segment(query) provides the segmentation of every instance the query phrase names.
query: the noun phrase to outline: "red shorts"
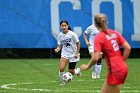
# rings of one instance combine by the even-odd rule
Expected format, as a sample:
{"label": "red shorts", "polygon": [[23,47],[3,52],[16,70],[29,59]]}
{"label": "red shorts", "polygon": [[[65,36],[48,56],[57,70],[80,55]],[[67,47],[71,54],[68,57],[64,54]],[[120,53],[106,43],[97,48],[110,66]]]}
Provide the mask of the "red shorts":
{"label": "red shorts", "polygon": [[116,72],[110,73],[108,73],[107,80],[107,84],[113,85],[117,85],[122,84],[125,82],[127,76],[128,70],[129,69],[126,68],[122,69]]}

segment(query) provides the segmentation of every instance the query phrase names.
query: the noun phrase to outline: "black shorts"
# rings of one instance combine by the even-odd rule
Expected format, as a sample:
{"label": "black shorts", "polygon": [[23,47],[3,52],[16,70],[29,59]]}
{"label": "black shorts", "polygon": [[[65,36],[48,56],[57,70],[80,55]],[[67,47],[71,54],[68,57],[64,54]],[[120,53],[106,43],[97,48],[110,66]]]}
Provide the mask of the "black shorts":
{"label": "black shorts", "polygon": [[76,65],[77,62],[70,62],[69,65],[69,67],[67,68],[71,69],[75,69]]}
{"label": "black shorts", "polygon": [[97,63],[97,65],[101,65],[101,62],[102,58],[100,58]]}

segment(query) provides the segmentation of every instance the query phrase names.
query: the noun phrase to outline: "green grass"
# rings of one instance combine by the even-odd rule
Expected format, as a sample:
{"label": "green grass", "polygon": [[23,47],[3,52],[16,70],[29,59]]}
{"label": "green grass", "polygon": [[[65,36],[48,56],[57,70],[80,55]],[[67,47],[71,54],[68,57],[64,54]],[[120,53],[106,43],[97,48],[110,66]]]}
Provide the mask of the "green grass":
{"label": "green grass", "polygon": [[[58,71],[59,59],[0,59],[0,93],[58,93],[99,93],[99,89],[100,90],[105,78],[106,78],[107,71],[106,66],[104,60],[103,61],[102,71],[101,74],[101,78],[97,80],[93,80],[91,77],[91,69],[87,71],[82,72],[82,73],[81,77],[74,76],[73,81],[64,86],[60,86],[59,81],[58,75]],[[126,82],[123,86],[121,92],[122,93],[140,93],[140,72],[139,74],[140,68],[140,59],[128,59],[127,62],[129,69],[129,73]],[[80,64],[86,63],[90,60],[88,59],[81,59],[77,66],[81,65]]]}

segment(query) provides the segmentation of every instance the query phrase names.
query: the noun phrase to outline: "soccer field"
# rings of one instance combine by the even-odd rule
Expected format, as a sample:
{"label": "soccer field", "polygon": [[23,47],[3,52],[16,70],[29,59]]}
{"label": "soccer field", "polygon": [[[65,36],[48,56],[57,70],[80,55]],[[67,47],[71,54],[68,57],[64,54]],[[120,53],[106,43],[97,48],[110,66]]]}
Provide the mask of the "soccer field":
{"label": "soccer field", "polygon": [[[59,59],[0,59],[0,93],[99,93],[99,92],[104,81],[106,77],[107,71],[107,70],[104,59],[102,63],[103,64],[102,67],[101,78],[99,79],[93,80],[91,77],[91,69],[87,71],[82,72],[81,77],[74,76],[73,81],[64,86],[60,86],[59,82],[58,73],[58,69]],[[129,73],[126,82],[123,86],[121,93],[140,93],[140,72],[139,74],[140,68],[140,59],[129,59],[128,58],[127,63],[129,67]],[[77,66],[77,68],[80,64],[84,63],[87,63],[89,59],[81,59]]]}

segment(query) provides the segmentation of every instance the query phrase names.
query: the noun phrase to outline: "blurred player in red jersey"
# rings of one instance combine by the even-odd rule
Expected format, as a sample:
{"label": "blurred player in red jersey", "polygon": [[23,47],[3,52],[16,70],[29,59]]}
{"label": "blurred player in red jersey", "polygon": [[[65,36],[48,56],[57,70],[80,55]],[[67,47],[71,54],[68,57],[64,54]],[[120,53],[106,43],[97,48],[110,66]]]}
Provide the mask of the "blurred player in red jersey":
{"label": "blurred player in red jersey", "polygon": [[[122,85],[125,81],[127,76],[128,68],[126,62],[125,62],[129,55],[131,50],[131,48],[130,46],[124,38],[117,32],[107,28],[107,19],[105,15],[103,14],[99,14],[94,17],[95,26],[97,27],[100,32],[95,38],[94,41],[94,57],[92,58],[91,59],[87,65],[85,64],[81,65],[80,68],[82,70],[86,70],[88,69],[97,62],[100,56],[100,54],[101,50],[104,54],[104,55],[108,69],[108,73],[107,78],[104,83],[101,90],[101,93],[120,93],[120,90]],[[124,48],[123,55],[122,55],[120,50],[120,46],[122,46]]]}

